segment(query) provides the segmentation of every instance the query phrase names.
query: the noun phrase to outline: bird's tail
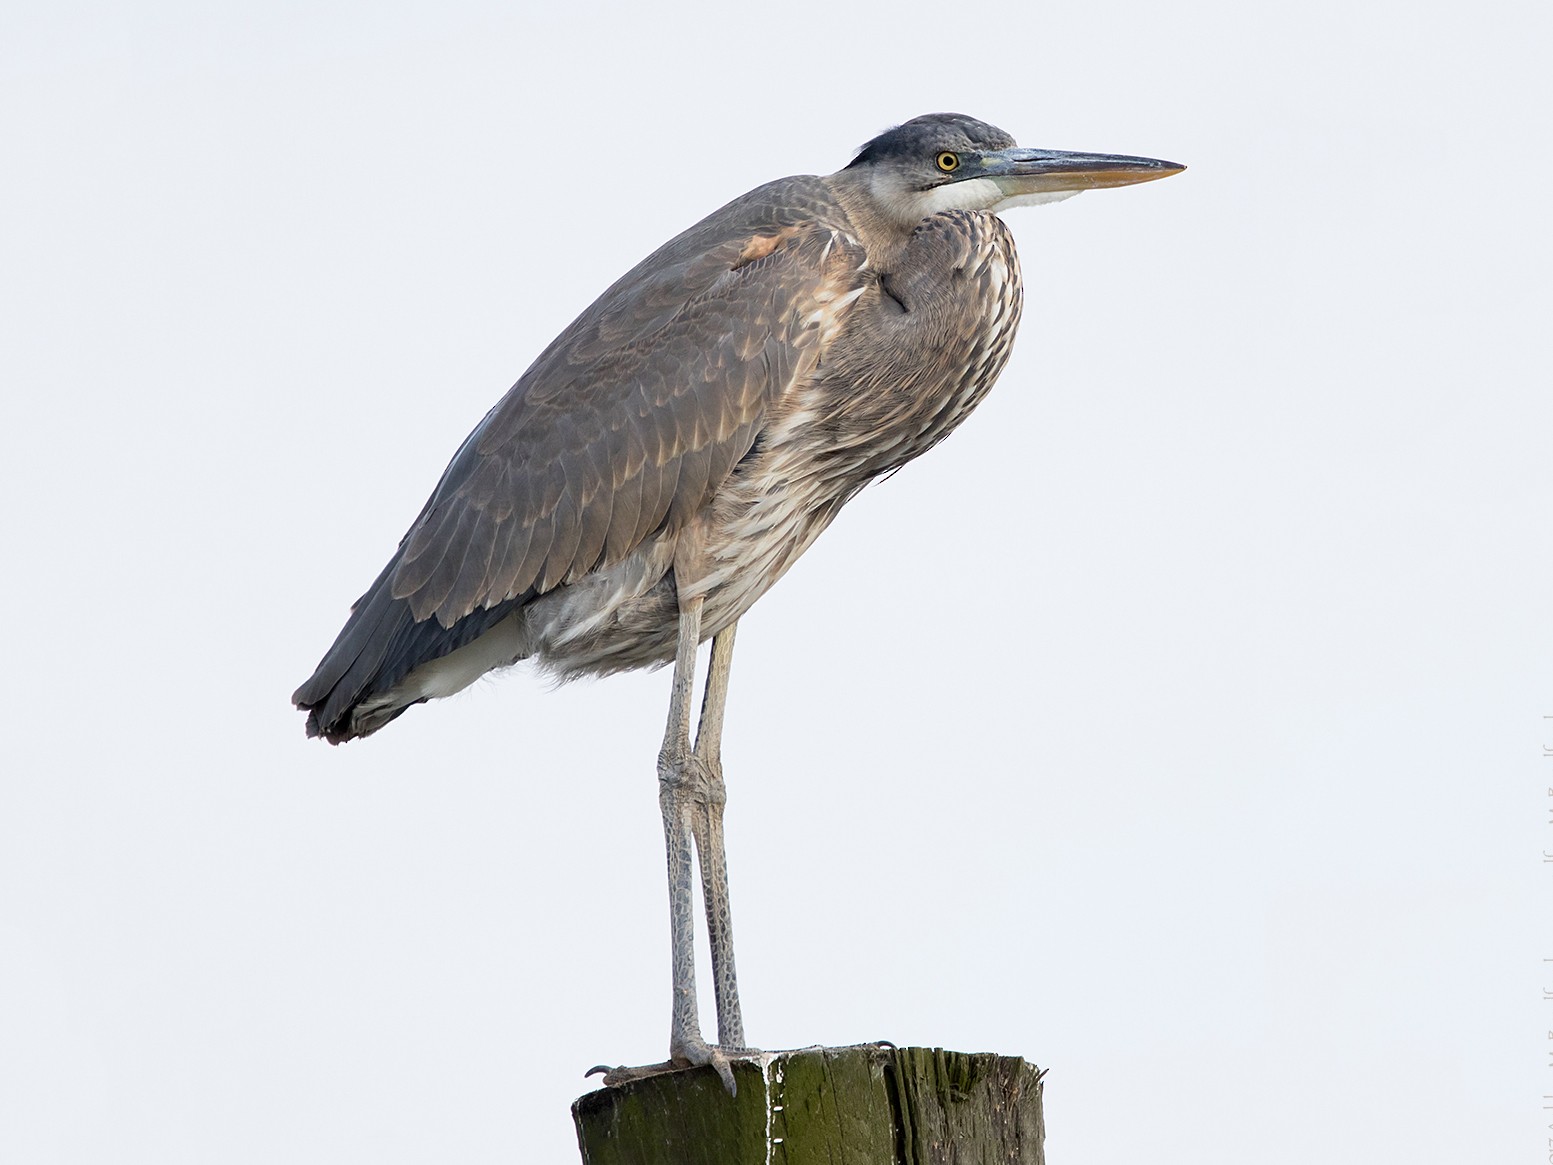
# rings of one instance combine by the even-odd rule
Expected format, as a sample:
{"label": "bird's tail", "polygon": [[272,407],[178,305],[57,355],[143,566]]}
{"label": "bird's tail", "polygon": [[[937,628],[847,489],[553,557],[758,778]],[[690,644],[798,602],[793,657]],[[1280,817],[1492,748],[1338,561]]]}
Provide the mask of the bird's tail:
{"label": "bird's tail", "polygon": [[523,599],[513,599],[475,611],[446,628],[435,617],[415,621],[408,601],[391,596],[391,579],[397,560],[391,561],[353,608],[347,623],[310,678],[291,697],[297,707],[308,712],[307,734],[337,744],[373,733],[413,705],[432,696],[400,684],[414,669],[443,657],[478,638],[517,609]]}

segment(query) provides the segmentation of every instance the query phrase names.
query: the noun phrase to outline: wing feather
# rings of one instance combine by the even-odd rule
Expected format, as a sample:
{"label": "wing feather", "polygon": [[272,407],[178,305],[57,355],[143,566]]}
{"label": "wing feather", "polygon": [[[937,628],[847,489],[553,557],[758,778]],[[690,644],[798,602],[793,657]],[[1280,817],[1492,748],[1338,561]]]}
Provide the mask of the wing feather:
{"label": "wing feather", "polygon": [[[496,528],[486,575],[481,588],[490,594],[496,590],[495,579],[505,577],[508,572],[507,565],[514,553],[514,542],[525,537],[525,530],[519,522],[502,519]],[[519,556],[523,554],[524,543],[517,551]],[[502,600],[513,596],[503,595]]]}
{"label": "wing feather", "polygon": [[557,505],[551,524],[553,533],[552,542],[543,562],[542,571],[536,589],[541,593],[551,590],[561,582],[576,560],[576,554],[580,543],[582,508],[578,494],[580,486],[576,481],[569,481],[566,489]]}
{"label": "wing feather", "polygon": [[548,348],[460,449],[406,542],[391,577],[392,597],[407,600],[416,621],[435,616],[444,626],[514,596],[548,590],[564,580],[622,560],[658,528],[678,529],[702,507],[754,441],[762,416],[817,359],[816,336],[824,306],[860,284],[863,255],[819,215],[772,223],[756,192],[668,244],[620,281]]}
{"label": "wing feather", "polygon": [[526,552],[517,569],[510,577],[514,579],[536,579],[542,569],[554,540],[554,530],[551,522],[543,518],[533,523]]}
{"label": "wing feather", "polygon": [[452,591],[462,569],[463,563],[476,540],[471,536],[479,521],[478,512],[471,508],[464,508],[458,511],[449,513],[442,525],[454,527],[444,543],[440,543],[441,553],[437,553],[440,544],[434,543],[425,558],[435,563],[422,589],[429,606],[434,608]]}
{"label": "wing feather", "polygon": [[642,514],[643,496],[643,476],[638,472],[625,477],[616,485],[611,494],[612,509],[600,560],[614,562],[622,560],[634,546],[639,544],[638,525]]}

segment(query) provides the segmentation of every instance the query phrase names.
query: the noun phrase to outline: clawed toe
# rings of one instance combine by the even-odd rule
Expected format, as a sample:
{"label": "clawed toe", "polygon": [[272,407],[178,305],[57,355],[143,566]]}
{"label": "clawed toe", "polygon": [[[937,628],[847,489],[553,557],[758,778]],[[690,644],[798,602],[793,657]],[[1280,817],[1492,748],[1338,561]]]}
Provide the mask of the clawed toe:
{"label": "clawed toe", "polygon": [[733,1075],[730,1058],[743,1058],[759,1055],[758,1051],[754,1049],[721,1046],[709,1044],[698,1038],[681,1042],[670,1049],[674,1055],[698,1066],[709,1065],[717,1072],[730,1096],[737,1096],[737,1086]]}
{"label": "clawed toe", "polygon": [[721,1079],[730,1096],[737,1096],[737,1086],[732,1071],[728,1056],[721,1048],[712,1047],[710,1051],[709,1062]]}
{"label": "clawed toe", "polygon": [[742,1048],[727,1048],[698,1041],[675,1049],[678,1054],[670,1060],[651,1065],[610,1067],[606,1065],[596,1065],[584,1074],[589,1077],[602,1073],[604,1086],[615,1086],[654,1076],[701,1066],[710,1066],[715,1070],[730,1096],[737,1096],[737,1087],[732,1070],[732,1060],[760,1055],[756,1049]]}
{"label": "clawed toe", "polygon": [[671,1060],[655,1064],[639,1066],[619,1066],[611,1068],[605,1065],[597,1065],[584,1075],[589,1076],[602,1073],[604,1086],[615,1086],[646,1078],[653,1076],[686,1069],[693,1066],[688,1060]]}

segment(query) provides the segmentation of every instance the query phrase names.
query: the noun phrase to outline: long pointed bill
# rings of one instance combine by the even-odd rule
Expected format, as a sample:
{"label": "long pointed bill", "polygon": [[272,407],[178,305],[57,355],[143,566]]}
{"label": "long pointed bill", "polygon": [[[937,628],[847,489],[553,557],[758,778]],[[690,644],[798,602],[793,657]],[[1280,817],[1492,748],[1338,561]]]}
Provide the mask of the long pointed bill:
{"label": "long pointed bill", "polygon": [[986,152],[977,159],[979,165],[967,172],[966,177],[984,177],[994,182],[1007,197],[1053,192],[1071,192],[1128,185],[1150,181],[1180,173],[1186,167],[1176,163],[1151,158],[1020,148]]}

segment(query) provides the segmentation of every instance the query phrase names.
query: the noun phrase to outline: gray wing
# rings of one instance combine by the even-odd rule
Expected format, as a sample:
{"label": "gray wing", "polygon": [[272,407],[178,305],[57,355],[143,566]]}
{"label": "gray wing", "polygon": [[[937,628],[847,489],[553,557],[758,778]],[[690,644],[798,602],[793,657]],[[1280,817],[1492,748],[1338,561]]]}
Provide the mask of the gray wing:
{"label": "gray wing", "polygon": [[660,528],[676,529],[700,509],[752,445],[768,408],[816,360],[826,309],[858,284],[862,258],[819,222],[752,225],[733,216],[732,230],[696,232],[704,237],[676,240],[622,279],[547,350],[466,441],[405,542],[391,581],[392,597],[408,601],[416,621],[434,617],[446,628],[474,611],[522,595],[539,592],[620,561]]}
{"label": "gray wing", "polygon": [[471,641],[528,598],[626,557],[656,530],[677,528],[701,508],[753,444],[770,406],[819,360],[822,333],[865,280],[863,252],[837,229],[845,221],[819,179],[795,177],[750,192],[671,241],[625,275],[556,339],[464,442],[396,554],[360,600],[331,649],[293,699],[310,712],[309,731],[338,741],[368,730],[352,720],[352,709],[419,666]]}

